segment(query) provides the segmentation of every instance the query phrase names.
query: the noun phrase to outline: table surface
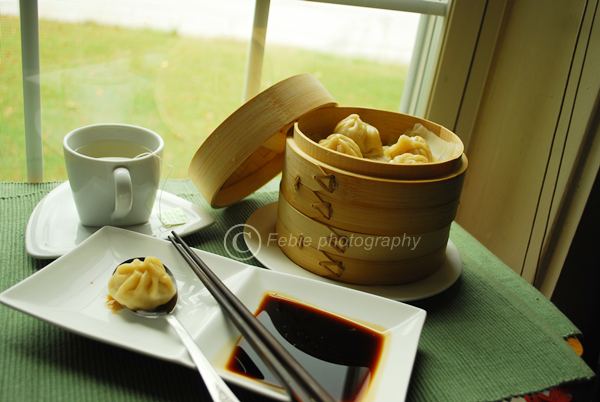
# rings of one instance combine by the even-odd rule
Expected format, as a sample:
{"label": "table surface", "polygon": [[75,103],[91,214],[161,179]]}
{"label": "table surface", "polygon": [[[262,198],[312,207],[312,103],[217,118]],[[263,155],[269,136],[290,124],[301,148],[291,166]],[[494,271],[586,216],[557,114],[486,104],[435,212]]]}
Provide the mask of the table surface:
{"label": "table surface", "polygon": [[[463,263],[463,275],[451,288],[439,295],[413,304],[426,310],[428,314],[420,342],[407,399],[413,401],[462,401],[497,400],[532,393],[566,383],[590,379],[594,374],[565,342],[565,338],[579,333],[576,327],[534,288],[524,281],[458,225],[454,224],[450,236],[459,249]],[[209,400],[195,371],[100,343],[71,333],[8,308],[0,306],[0,401],[167,401]],[[48,263],[30,257],[25,253],[24,234],[27,221],[36,204],[58,183],[27,184],[23,183],[0,183],[0,292],[44,267]],[[244,222],[257,208],[277,200],[277,184],[273,182],[251,196],[230,208],[211,211],[217,221],[214,225],[185,238],[191,245],[224,256],[223,235],[233,225]],[[189,181],[171,180],[163,184],[164,189],[210,209]],[[248,392],[235,387],[242,400],[261,400]],[[261,266],[257,260],[251,260],[251,264]]]}

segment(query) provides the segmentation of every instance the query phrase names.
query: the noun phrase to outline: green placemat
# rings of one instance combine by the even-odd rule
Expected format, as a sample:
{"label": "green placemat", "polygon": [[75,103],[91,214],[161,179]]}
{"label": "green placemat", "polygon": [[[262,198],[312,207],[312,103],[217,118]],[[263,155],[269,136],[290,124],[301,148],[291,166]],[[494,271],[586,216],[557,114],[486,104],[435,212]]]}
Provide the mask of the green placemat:
{"label": "green placemat", "polygon": [[[454,224],[450,236],[459,249],[464,267],[463,275],[455,285],[440,295],[414,304],[427,310],[428,315],[419,346],[408,396],[410,401],[466,401],[495,400],[533,392],[571,381],[589,379],[594,374],[562,339],[566,336],[579,333],[576,327],[537,291],[515,274],[459,226]],[[139,401],[162,400],[177,401],[197,400],[207,396],[194,371],[89,340],[2,306],[0,312],[0,401]],[[29,215],[39,200],[58,183],[32,184],[0,183],[0,292],[43,267],[45,263],[28,257],[24,250],[24,230]],[[277,184],[271,183],[257,193],[230,208],[212,211],[217,222],[212,226],[186,238],[193,246],[224,255],[223,235],[231,226],[244,222],[254,210],[277,199]],[[184,181],[169,181],[164,188],[200,205],[206,205],[191,183]],[[255,400],[259,398],[241,390],[242,400]]]}

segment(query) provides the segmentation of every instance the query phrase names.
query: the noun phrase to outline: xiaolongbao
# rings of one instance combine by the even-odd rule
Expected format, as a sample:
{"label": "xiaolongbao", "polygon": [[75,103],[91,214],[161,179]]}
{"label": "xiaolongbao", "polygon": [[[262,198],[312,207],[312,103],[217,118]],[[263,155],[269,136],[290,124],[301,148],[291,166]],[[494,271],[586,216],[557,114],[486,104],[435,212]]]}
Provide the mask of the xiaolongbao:
{"label": "xiaolongbao", "polygon": [[150,310],[168,302],[176,293],[176,286],[160,260],[155,257],[148,256],[143,261],[136,259],[129,263],[125,263],[118,266],[113,275],[109,281],[109,295],[120,304],[132,310]]}
{"label": "xiaolongbao", "polygon": [[361,120],[358,114],[351,114],[337,124],[334,130],[334,133],[342,134],[352,139],[358,146],[361,152],[364,157],[376,157],[383,154],[382,144],[379,132],[376,128]]}
{"label": "xiaolongbao", "polygon": [[403,154],[395,156],[390,162],[390,163],[399,164],[414,164],[427,163],[428,161],[426,157],[422,155],[418,155],[410,153],[403,153]]}
{"label": "xiaolongbao", "polygon": [[319,145],[337,152],[357,157],[362,157],[361,151],[359,147],[354,140],[342,134],[335,133],[330,135],[325,139],[319,141]]}
{"label": "xiaolongbao", "polygon": [[[420,136],[408,136],[404,134],[399,137],[397,142],[385,150],[387,156],[392,159],[403,154],[411,154],[423,156],[425,158],[424,162],[417,162],[421,163],[433,162],[433,157],[430,149],[425,139]],[[404,162],[395,162],[399,164]]]}

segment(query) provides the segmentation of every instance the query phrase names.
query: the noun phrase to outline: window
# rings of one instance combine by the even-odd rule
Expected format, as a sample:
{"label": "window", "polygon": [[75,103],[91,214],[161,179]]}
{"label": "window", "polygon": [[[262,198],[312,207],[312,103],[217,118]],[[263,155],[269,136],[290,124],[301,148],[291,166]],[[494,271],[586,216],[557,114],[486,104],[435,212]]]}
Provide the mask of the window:
{"label": "window", "polygon": [[[269,22],[263,68],[262,89],[291,75],[307,72],[315,74],[341,105],[358,106],[395,110],[399,108],[403,87],[413,50],[419,18],[417,14],[359,7],[288,0],[284,1],[273,1],[270,9]],[[291,19],[295,23],[290,26]]]}
{"label": "window", "polygon": [[[243,102],[246,88],[262,89],[285,77],[302,72],[314,73],[343,105],[358,105],[395,110],[400,107],[411,60],[425,42],[422,30],[426,18],[414,12],[423,11],[439,15],[445,12],[446,4],[424,1],[419,5],[402,0],[380,3],[393,10],[293,0],[257,1],[257,22],[262,13],[266,34],[266,45],[260,69],[247,68],[255,4],[249,1],[201,2],[186,0],[167,2],[147,0],[107,1],[45,0],[39,4],[39,58],[41,73],[39,77],[41,100],[41,131],[45,180],[62,180],[66,178],[62,153],[62,137],[74,128],[98,122],[124,122],[151,128],[164,136],[166,144],[164,173],[171,177],[186,177],[188,164],[195,150],[212,130]],[[0,0],[0,26],[2,35],[0,73],[0,134],[4,140],[0,163],[0,180],[24,180],[27,176],[24,156],[26,152],[21,73],[21,57],[19,2],[15,0]],[[364,4],[369,2],[355,0],[326,2]],[[35,1],[24,2],[35,11]],[[422,79],[422,70],[412,78]],[[397,11],[403,7],[412,13]],[[254,33],[261,37],[259,26]]]}

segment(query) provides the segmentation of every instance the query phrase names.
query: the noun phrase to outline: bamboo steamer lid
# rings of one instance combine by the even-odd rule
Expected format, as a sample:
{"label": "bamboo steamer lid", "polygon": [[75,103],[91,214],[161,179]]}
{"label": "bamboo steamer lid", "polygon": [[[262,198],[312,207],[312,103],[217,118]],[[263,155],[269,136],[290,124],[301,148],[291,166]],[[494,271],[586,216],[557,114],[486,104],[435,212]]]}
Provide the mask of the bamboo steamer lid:
{"label": "bamboo steamer lid", "polygon": [[260,93],[239,108],[214,130],[196,152],[190,164],[188,172],[192,181],[213,207],[223,207],[234,203],[252,193],[281,172],[283,166],[286,135],[291,126],[300,116],[322,107],[336,105],[334,99],[318,80],[310,74],[301,74],[281,81]]}

